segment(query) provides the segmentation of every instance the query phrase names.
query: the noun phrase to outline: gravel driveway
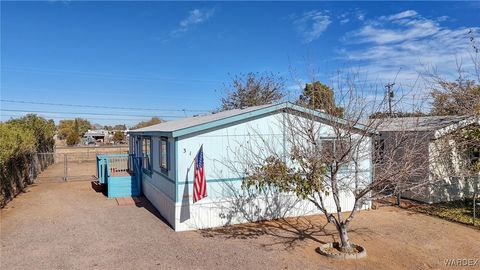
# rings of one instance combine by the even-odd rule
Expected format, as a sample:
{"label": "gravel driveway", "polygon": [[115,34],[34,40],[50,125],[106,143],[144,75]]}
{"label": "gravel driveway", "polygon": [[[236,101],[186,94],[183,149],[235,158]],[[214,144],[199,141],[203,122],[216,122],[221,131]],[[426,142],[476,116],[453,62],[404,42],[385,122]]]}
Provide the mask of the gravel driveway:
{"label": "gravel driveway", "polygon": [[322,231],[312,224],[325,224],[324,218],[318,216],[300,220],[294,219],[286,223],[269,222],[261,224],[237,226],[219,230],[175,233],[162,219],[146,200],[137,205],[119,206],[115,200],[105,198],[103,194],[94,191],[89,181],[60,183],[42,183],[34,185],[1,210],[1,269],[299,269],[437,269],[445,266],[444,259],[480,259],[480,231],[461,225],[441,220],[436,218],[391,207],[361,212],[353,222],[351,239],[367,248],[368,258],[356,261],[341,262],[319,256],[314,250],[321,242],[328,242],[335,239],[333,226],[328,225]]}

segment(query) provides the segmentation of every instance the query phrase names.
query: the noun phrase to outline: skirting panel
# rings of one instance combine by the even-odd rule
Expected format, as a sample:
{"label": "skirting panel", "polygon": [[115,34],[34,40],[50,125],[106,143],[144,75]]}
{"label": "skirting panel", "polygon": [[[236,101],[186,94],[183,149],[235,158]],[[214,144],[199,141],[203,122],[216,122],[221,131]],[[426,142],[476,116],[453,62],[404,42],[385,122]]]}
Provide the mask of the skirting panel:
{"label": "skirting panel", "polygon": [[170,199],[162,192],[159,190],[152,184],[148,180],[144,179],[142,181],[142,190],[144,195],[154,206],[173,228],[175,225],[175,203]]}
{"label": "skirting panel", "polygon": [[[220,199],[212,200],[207,197],[199,202],[193,204],[190,199],[185,199],[183,202],[175,203],[146,179],[143,179],[142,184],[143,193],[147,198],[167,221],[176,231],[184,231],[218,227],[229,225],[288,217],[303,216],[318,214],[322,214],[313,203],[305,200],[299,200],[295,195],[283,194],[257,195],[253,197],[246,197],[242,196],[226,199]],[[347,212],[352,210],[354,203],[353,195],[341,194],[342,210]],[[335,205],[332,197],[330,195],[324,203],[331,213],[335,211]],[[368,209],[372,206],[368,203],[363,206],[362,209]]]}
{"label": "skirting panel", "polygon": [[[287,195],[286,194],[273,196],[257,196],[254,198],[246,198],[226,199],[213,201],[206,199],[194,204],[186,200],[182,203],[176,203],[175,214],[175,231],[183,231],[210,228],[256,221],[263,220],[276,219],[284,217],[306,216],[317,214],[322,214],[314,204],[305,200],[300,200],[294,195]],[[341,198],[343,211],[351,211],[354,204],[354,198],[344,194]],[[328,209],[333,212],[335,209],[333,198],[329,197],[325,202]],[[371,205],[368,203],[361,208],[365,209],[369,209]]]}

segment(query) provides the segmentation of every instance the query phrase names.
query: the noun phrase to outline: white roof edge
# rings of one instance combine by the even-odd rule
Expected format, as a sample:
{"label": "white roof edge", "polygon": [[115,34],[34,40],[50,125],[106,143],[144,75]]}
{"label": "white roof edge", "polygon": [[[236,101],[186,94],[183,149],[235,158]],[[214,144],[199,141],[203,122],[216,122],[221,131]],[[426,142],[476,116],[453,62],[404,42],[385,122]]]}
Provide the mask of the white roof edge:
{"label": "white roof edge", "polygon": [[[284,109],[290,109],[305,113],[310,114],[328,121],[332,121],[342,123],[346,121],[344,119],[332,116],[325,113],[298,105],[291,102],[282,102],[280,103],[249,107],[245,109],[236,109],[222,112],[215,114],[187,118],[170,122],[166,122],[136,130],[129,131],[129,133],[145,134],[158,133],[170,134],[173,137],[177,137],[200,131],[220,125],[226,124],[238,121]],[[362,124],[358,124],[354,127],[361,130],[367,128]],[[164,126],[164,129],[156,129],[156,128]],[[177,127],[174,125],[180,123]],[[189,120],[193,123],[188,123]],[[201,121],[194,121],[199,119]],[[223,112],[225,116],[222,115]]]}
{"label": "white roof edge", "polygon": [[[257,106],[248,107],[243,109],[235,109],[223,111],[221,112],[202,115],[189,117],[171,121],[164,122],[150,126],[134,130],[130,130],[129,133],[143,133],[158,132],[171,133],[180,130],[212,122],[223,119],[228,119],[228,118],[245,114],[271,107],[289,103],[290,102],[281,102],[283,103],[261,105]],[[194,123],[180,127],[168,130],[162,129],[155,129],[155,127],[159,127],[163,126],[167,124],[177,123],[181,121],[196,120],[203,120],[210,117],[214,118],[205,120],[205,122],[199,121],[199,123]],[[228,115],[228,114],[224,117],[217,117],[223,113],[233,112],[231,111],[237,111],[239,112],[234,114]]]}
{"label": "white roof edge", "polygon": [[472,116],[458,122],[439,129],[435,130],[434,134],[434,138],[437,139],[454,131],[460,128],[462,128],[472,124],[476,123],[480,125],[480,118],[478,117]]}

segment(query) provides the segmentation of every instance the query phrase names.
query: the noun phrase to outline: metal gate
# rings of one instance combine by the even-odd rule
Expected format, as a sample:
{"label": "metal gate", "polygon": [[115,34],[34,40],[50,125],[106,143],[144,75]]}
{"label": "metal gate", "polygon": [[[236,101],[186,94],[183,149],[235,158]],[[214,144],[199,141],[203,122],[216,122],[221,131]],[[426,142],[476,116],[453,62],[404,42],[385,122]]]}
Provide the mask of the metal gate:
{"label": "metal gate", "polygon": [[35,182],[52,182],[75,181],[91,181],[97,178],[96,165],[96,154],[87,152],[77,152],[73,153],[37,153],[36,158],[43,161],[45,168],[36,176]]}
{"label": "metal gate", "polygon": [[53,182],[76,181],[91,181],[97,178],[97,155],[110,154],[123,154],[128,153],[129,149],[128,146],[112,146],[90,147],[71,147],[61,146],[56,148],[55,152],[33,154],[31,161],[31,177],[34,182]]}

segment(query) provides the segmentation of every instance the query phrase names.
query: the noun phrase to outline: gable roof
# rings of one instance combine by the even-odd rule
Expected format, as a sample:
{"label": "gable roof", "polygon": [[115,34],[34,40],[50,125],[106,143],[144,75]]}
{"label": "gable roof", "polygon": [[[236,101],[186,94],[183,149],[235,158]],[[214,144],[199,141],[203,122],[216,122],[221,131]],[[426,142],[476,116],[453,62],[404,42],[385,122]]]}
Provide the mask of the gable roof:
{"label": "gable roof", "polygon": [[457,129],[476,123],[480,123],[480,119],[470,116],[427,116],[425,117],[420,117],[386,118],[382,119],[383,122],[377,127],[378,131],[383,132],[405,131],[434,132],[434,136],[438,138]]}
{"label": "gable roof", "polygon": [[387,118],[382,119],[383,122],[379,125],[378,130],[381,131],[431,131],[440,129],[445,127],[459,122],[469,117],[466,116],[428,116],[424,117],[409,117]]}
{"label": "gable roof", "polygon": [[[285,109],[289,109],[315,116],[328,121],[334,121],[340,123],[347,123],[343,119],[331,116],[322,112],[310,109],[288,102],[273,104],[249,107],[242,109],[235,109],[204,115],[192,117],[171,121],[165,122],[147,127],[129,131],[130,134],[143,133],[153,133],[157,132],[164,133],[168,133],[173,137],[177,137],[187,135],[196,132],[200,132],[208,129],[217,127],[262,116],[280,111]],[[364,125],[359,124],[354,127],[362,130],[367,128]]]}

